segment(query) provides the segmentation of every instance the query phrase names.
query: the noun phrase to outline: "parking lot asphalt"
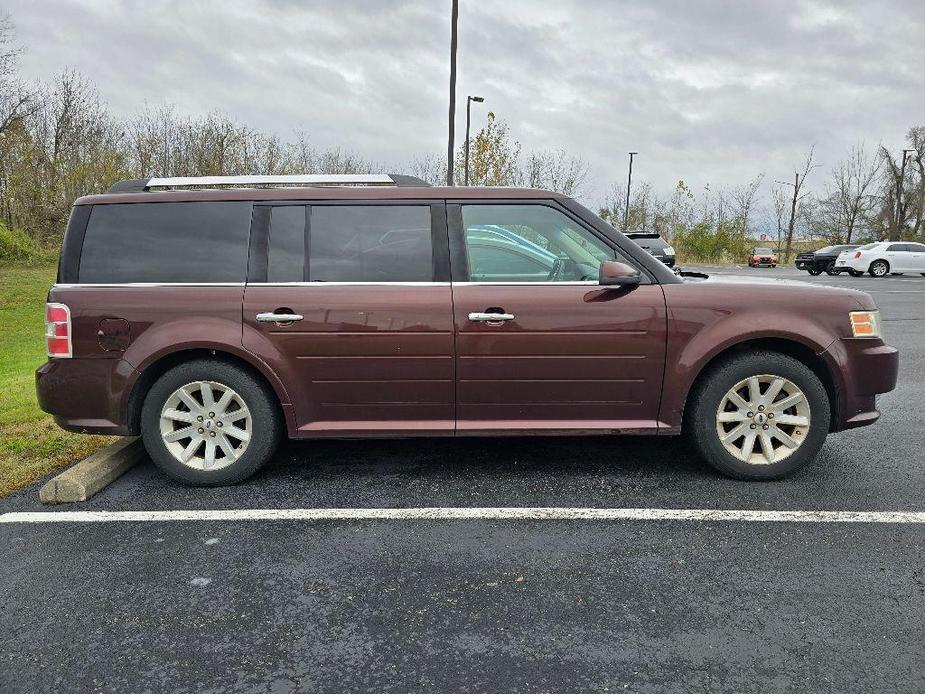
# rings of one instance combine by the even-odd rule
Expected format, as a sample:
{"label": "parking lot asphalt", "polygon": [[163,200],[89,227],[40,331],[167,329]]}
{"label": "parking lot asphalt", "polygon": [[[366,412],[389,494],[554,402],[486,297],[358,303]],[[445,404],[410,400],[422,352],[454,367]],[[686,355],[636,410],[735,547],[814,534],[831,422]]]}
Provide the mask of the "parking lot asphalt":
{"label": "parking lot asphalt", "polygon": [[[923,524],[625,520],[347,520],[201,521],[0,524],[0,691],[517,692],[925,691],[925,528]],[[186,489],[164,479],[148,462],[135,468],[79,510],[130,510],[472,507],[925,511],[925,277],[812,277],[789,269],[707,269],[714,272],[799,279],[869,291],[882,308],[887,340],[901,350],[899,386],[881,400],[882,420],[873,427],[832,435],[814,465],[785,480],[764,484],[723,479],[695,459],[682,440],[663,438],[486,439],[288,443],[265,472],[243,485],[218,489]],[[0,512],[40,510],[36,485],[0,502]]]}

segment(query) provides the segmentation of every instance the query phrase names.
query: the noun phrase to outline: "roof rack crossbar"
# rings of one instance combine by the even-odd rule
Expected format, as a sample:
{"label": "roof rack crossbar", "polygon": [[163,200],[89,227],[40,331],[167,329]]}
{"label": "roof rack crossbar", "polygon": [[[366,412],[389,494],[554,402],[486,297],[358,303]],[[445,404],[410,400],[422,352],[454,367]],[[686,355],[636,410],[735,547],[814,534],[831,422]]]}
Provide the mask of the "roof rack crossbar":
{"label": "roof rack crossbar", "polygon": [[225,176],[171,177],[159,177],[120,181],[109,188],[110,193],[146,192],[156,189],[199,188],[307,187],[346,186],[391,186],[402,187],[406,186],[423,187],[430,186],[426,182],[416,177],[398,174],[322,174],[320,175],[259,175]]}

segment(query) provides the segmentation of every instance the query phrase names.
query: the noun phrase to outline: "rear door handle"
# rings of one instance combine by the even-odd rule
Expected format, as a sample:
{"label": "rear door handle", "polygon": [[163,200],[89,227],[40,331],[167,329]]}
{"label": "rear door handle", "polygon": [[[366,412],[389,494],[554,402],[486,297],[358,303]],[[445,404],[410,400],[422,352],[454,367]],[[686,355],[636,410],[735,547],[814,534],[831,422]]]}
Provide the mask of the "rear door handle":
{"label": "rear door handle", "polygon": [[264,323],[289,323],[303,320],[304,316],[300,314],[288,313],[281,313],[265,312],[256,314],[256,321]]}
{"label": "rear door handle", "polygon": [[468,320],[475,322],[502,322],[515,320],[515,315],[507,313],[496,313],[476,312],[468,313]]}

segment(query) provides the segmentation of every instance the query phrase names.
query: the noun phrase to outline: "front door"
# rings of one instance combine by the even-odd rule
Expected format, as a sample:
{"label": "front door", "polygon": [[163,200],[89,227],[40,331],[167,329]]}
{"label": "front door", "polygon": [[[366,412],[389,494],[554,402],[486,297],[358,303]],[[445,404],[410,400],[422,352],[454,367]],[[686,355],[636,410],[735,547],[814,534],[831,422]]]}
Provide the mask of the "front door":
{"label": "front door", "polygon": [[457,432],[462,434],[507,431],[570,432],[655,431],[664,369],[667,321],[664,294],[653,280],[632,288],[605,288],[598,285],[599,263],[607,258],[628,261],[607,241],[553,202],[544,203],[466,204],[450,206],[450,239],[453,262],[453,293],[457,350]]}
{"label": "front door", "polygon": [[925,273],[925,245],[918,243],[908,243],[906,245],[910,255],[909,266],[910,266],[910,270],[914,272]]}
{"label": "front door", "polygon": [[255,209],[248,283],[244,295],[244,345],[274,368],[288,390],[299,436],[344,436],[390,433],[401,435],[454,433],[453,331],[444,204],[419,203],[381,204],[352,202],[344,203],[259,206]]}

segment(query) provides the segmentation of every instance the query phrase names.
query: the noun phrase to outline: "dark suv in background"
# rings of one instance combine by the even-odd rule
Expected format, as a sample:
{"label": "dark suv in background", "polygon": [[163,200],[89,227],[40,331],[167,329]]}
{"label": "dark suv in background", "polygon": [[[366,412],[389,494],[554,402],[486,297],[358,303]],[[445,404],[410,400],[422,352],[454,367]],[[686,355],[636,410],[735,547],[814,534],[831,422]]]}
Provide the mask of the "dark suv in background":
{"label": "dark suv in background", "polygon": [[674,267],[676,262],[676,256],[675,249],[657,233],[653,232],[629,232],[624,235],[633,241],[646,251],[669,267]]}
{"label": "dark suv in background", "polygon": [[49,292],[46,313],[47,362],[35,374],[40,405],[66,430],[142,436],[149,455],[163,471],[189,484],[214,485],[241,481],[267,462],[281,438],[686,433],[695,449],[721,472],[746,479],[783,476],[814,458],[829,432],[870,424],[877,419],[876,396],[895,387],[898,353],[883,342],[876,303],[863,292],[803,284],[680,277],[574,200],[548,191],[498,188],[433,188],[404,176],[181,177],[122,182],[106,193],[77,199],[65,235],[56,285]]}
{"label": "dark suv in background", "polygon": [[815,276],[819,275],[823,272],[830,275],[835,275],[839,274],[835,267],[836,260],[841,253],[858,248],[858,245],[833,245],[825,247],[813,252],[800,253],[796,256],[795,265],[798,269],[807,271],[811,275]]}

